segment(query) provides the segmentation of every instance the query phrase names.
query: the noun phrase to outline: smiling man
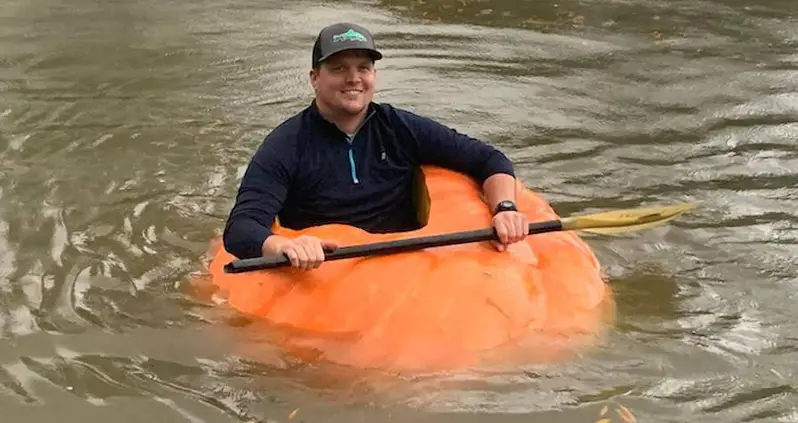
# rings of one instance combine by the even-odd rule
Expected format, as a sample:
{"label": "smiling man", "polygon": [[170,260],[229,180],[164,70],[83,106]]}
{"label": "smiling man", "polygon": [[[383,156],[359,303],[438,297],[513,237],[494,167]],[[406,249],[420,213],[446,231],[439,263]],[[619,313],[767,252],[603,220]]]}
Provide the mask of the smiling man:
{"label": "smiling man", "polygon": [[241,182],[236,201],[226,223],[223,238],[225,249],[240,259],[281,253],[287,256],[295,268],[314,269],[324,260],[324,248],[334,250],[338,246],[334,241],[308,236],[289,238],[272,233],[271,228],[276,216],[284,228],[299,229],[331,223],[349,224],[374,233],[414,230],[424,225],[417,205],[418,169],[425,164],[440,166],[470,175],[482,186],[486,200],[494,216],[492,223],[501,241],[493,244],[502,252],[506,245],[525,239],[528,224],[526,217],[517,211],[514,203],[515,181],[512,164],[504,154],[484,142],[460,133],[433,120],[390,105],[373,102],[377,71],[375,65],[383,56],[377,49],[371,33],[363,26],[347,23],[337,23],[324,28],[319,33],[312,50],[312,63],[309,78],[316,96],[310,105],[275,128],[265,139],[252,158]]}

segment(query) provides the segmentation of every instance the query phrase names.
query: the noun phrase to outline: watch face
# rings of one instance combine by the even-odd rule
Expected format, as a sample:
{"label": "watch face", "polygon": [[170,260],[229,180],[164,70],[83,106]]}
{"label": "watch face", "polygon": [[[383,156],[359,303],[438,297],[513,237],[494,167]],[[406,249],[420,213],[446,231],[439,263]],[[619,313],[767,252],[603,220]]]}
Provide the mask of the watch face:
{"label": "watch face", "polygon": [[509,201],[503,201],[498,204],[496,208],[496,212],[509,211],[515,211],[518,209],[517,208],[513,202]]}

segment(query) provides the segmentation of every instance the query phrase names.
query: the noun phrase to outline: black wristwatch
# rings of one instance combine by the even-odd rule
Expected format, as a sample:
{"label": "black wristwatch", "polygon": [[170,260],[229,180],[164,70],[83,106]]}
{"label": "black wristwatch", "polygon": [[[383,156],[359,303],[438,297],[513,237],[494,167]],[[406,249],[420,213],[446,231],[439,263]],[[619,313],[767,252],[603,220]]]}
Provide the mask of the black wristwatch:
{"label": "black wristwatch", "polygon": [[498,203],[496,207],[493,212],[494,217],[498,213],[502,212],[507,211],[518,211],[518,210],[514,202],[507,200]]}

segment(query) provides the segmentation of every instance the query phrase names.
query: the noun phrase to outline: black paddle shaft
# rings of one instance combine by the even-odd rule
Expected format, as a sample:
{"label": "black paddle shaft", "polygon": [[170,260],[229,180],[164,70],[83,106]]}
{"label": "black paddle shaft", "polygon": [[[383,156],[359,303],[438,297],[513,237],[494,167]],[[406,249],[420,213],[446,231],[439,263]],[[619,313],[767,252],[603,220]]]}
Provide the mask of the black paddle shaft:
{"label": "black paddle shaft", "polygon": [[[452,245],[495,240],[499,240],[494,228],[485,229],[430,236],[396,240],[339,248],[325,255],[325,261],[338,260],[358,257],[384,255],[392,254],[448,245]],[[290,265],[290,261],[286,255],[269,257],[260,257],[247,259],[235,260],[224,266],[225,273],[239,273],[280,267]],[[559,231],[562,231],[562,221],[554,220],[529,224],[528,235]]]}

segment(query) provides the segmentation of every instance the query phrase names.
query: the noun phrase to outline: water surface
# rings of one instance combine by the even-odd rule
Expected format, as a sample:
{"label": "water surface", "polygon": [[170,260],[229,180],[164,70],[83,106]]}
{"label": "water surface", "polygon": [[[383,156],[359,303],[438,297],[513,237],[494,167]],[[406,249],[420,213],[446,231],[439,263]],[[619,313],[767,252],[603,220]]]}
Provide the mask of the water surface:
{"label": "water surface", "polygon": [[[798,338],[796,301],[798,241],[798,11],[793,1],[469,1],[291,2],[234,0],[192,2],[7,0],[0,10],[0,404],[5,421],[84,421],[243,422],[288,421],[293,410],[295,421],[529,422],[534,421],[593,422],[605,407],[611,421],[623,421],[617,411],[624,405],[639,421],[766,422],[798,421],[794,363]],[[598,349],[568,363],[469,375],[416,377],[364,376],[347,370],[303,366],[271,349],[264,326],[236,315],[195,283],[209,241],[220,232],[244,168],[266,132],[311,101],[307,78],[312,39],[321,27],[335,20],[357,21],[372,29],[387,57],[379,64],[378,99],[428,115],[498,146],[511,157],[528,186],[544,194],[562,215],[682,201],[700,201],[700,210],[666,227],[618,238],[589,238],[619,300],[619,323]]]}

